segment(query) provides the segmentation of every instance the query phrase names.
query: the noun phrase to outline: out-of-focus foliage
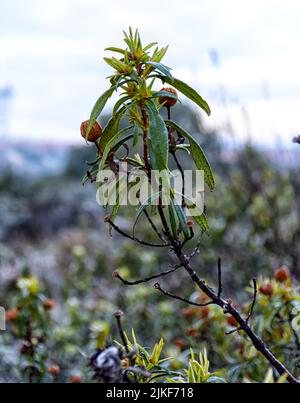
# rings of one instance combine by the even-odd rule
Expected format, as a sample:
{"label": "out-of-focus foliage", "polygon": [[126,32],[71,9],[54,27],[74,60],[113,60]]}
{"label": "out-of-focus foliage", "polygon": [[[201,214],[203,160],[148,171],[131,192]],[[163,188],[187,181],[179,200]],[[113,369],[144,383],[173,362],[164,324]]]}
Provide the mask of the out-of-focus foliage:
{"label": "out-of-focus foliage", "polygon": [[[162,364],[168,373],[157,381],[187,381],[191,347],[198,362],[200,352],[207,351],[211,373],[218,372],[217,377],[230,382],[278,382],[277,378],[241,333],[225,337],[226,332],[232,328],[217,307],[191,308],[167,299],[153,289],[152,285],[127,288],[112,279],[112,273],[117,269],[125,279],[135,279],[157,273],[170,263],[170,256],[158,251],[154,252],[124,241],[113,234],[114,243],[102,224],[103,212],[93,199],[94,189],[89,185],[90,193],[79,188],[84,163],[76,151],[70,153],[67,175],[57,178],[42,178],[37,181],[9,174],[0,176],[0,303],[10,315],[6,332],[0,332],[0,381],[28,382],[30,375],[35,382],[70,381],[93,381],[92,373],[87,366],[88,358],[98,349],[119,339],[112,313],[121,308],[126,314],[125,326],[129,336],[133,327],[140,345],[150,354],[158,341],[162,338],[166,341],[160,359],[175,357]],[[216,265],[218,256],[223,258],[225,294],[237,297],[235,302],[247,312],[251,300],[250,287],[241,292],[253,277],[260,277],[259,285],[272,284],[272,295],[259,294],[258,303],[252,321],[256,332],[266,340],[280,359],[287,363],[290,369],[299,375],[299,333],[293,331],[290,322],[294,305],[298,304],[298,283],[280,283],[273,279],[274,269],[284,264],[289,267],[294,279],[300,278],[300,181],[299,169],[280,168],[269,160],[268,156],[249,146],[233,151],[220,142],[214,133],[205,133],[197,116],[188,107],[178,106],[173,118],[195,135],[207,151],[217,177],[217,187],[213,195],[207,194],[207,214],[211,226],[210,236],[203,236],[200,256],[196,256],[194,262],[200,274],[212,283],[216,283]],[[183,272],[179,271],[161,282],[162,287],[182,296],[198,300],[201,296],[192,290]],[[29,317],[32,324],[35,355],[23,354],[26,343],[26,328]],[[37,295],[24,294],[24,283],[17,280],[34,277],[40,281]],[[45,309],[44,300],[55,300],[55,307],[50,311]],[[123,215],[119,225],[129,229],[128,218]],[[32,315],[23,314],[32,310]]]}

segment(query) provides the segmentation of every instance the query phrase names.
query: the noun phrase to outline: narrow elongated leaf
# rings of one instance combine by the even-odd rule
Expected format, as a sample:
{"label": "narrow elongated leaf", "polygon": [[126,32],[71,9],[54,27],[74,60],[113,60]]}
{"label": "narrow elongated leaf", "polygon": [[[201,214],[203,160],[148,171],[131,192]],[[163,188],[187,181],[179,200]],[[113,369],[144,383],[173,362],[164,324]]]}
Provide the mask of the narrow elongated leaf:
{"label": "narrow elongated leaf", "polygon": [[101,171],[103,170],[107,159],[110,153],[114,147],[116,142],[124,133],[130,129],[131,129],[131,126],[127,128],[122,130],[121,130],[110,139],[106,145],[105,149],[104,150],[100,166],[99,167],[99,171]]}
{"label": "narrow elongated leaf", "polygon": [[152,48],[152,47],[157,45],[159,43],[155,42],[153,42],[151,43],[144,48],[143,51],[145,52]]}
{"label": "narrow elongated leaf", "polygon": [[183,233],[186,240],[188,240],[190,236],[189,230],[187,226],[187,220],[184,212],[182,208],[182,207],[175,203],[174,204],[174,205],[180,225],[180,228]]}
{"label": "narrow elongated leaf", "polygon": [[158,91],[160,92],[156,92],[152,93],[152,97],[154,98],[158,98],[162,97],[165,98],[169,98],[178,100],[178,96],[177,95],[167,91]]}
{"label": "narrow elongated leaf", "polygon": [[[204,232],[208,232],[209,230],[209,226],[208,221],[205,215],[195,203],[195,202],[188,198],[189,197],[184,196],[185,201],[186,205],[189,210],[193,209],[193,210],[197,209],[196,210],[197,215],[193,214],[193,218],[203,231]],[[183,196],[181,193],[177,192],[178,195]]]}
{"label": "narrow elongated leaf", "polygon": [[154,62],[149,61],[144,64],[152,67],[156,70],[157,70],[163,74],[168,78],[168,80],[173,82],[173,77],[171,73],[171,69],[163,64],[162,63]]}
{"label": "narrow elongated leaf", "polygon": [[115,134],[119,131],[119,127],[120,121],[127,109],[126,105],[124,107],[111,117],[111,118],[104,129],[103,133],[99,142],[99,145],[102,150],[104,150],[107,144],[114,135]]}
{"label": "narrow elongated leaf", "polygon": [[105,51],[110,51],[118,53],[125,55],[126,54],[126,50],[124,50],[120,48],[112,47],[108,47],[110,48],[106,48]]}
{"label": "narrow elongated leaf", "polygon": [[142,204],[141,205],[137,212],[133,228],[133,236],[135,233],[135,229],[138,221],[141,215],[148,206],[153,204],[155,202],[162,196],[162,192],[157,192],[153,194]]}
{"label": "narrow elongated leaf", "polygon": [[190,151],[194,161],[198,169],[204,171],[206,185],[207,184],[212,191],[215,187],[215,180],[209,163],[206,157],[204,152],[199,144],[194,137],[189,134],[182,128],[173,121],[165,121],[166,125],[171,127],[184,137],[188,139],[190,143]]}
{"label": "narrow elongated leaf", "polygon": [[178,237],[177,226],[176,217],[176,213],[174,205],[171,200],[171,202],[168,209],[169,211],[169,217],[171,225],[172,232],[174,239],[177,239]]}
{"label": "narrow elongated leaf", "polygon": [[150,101],[147,104],[149,115],[150,124],[149,133],[149,146],[150,158],[152,166],[154,170],[162,171],[169,168],[168,167],[169,149],[168,132],[167,128],[163,119],[160,115],[154,103]]}
{"label": "narrow elongated leaf", "polygon": [[121,106],[131,99],[131,97],[130,96],[127,96],[120,98],[116,103],[113,110],[113,115],[116,114]]}
{"label": "narrow elongated leaf", "polygon": [[108,100],[112,95],[114,91],[114,87],[108,90],[99,98],[94,107],[91,113],[91,114],[88,127],[87,126],[86,138],[88,138],[88,136],[97,119],[100,115],[104,108]]}
{"label": "narrow elongated leaf", "polygon": [[167,75],[164,76],[166,77],[160,77],[163,81],[173,86],[174,87],[187,97],[194,102],[207,113],[208,116],[212,115],[211,114],[211,110],[207,102],[202,98],[198,92],[182,81],[173,77],[171,78]]}
{"label": "narrow elongated leaf", "polygon": [[134,131],[133,146],[135,147],[138,143],[140,131],[140,128],[137,122],[136,122],[134,127]]}

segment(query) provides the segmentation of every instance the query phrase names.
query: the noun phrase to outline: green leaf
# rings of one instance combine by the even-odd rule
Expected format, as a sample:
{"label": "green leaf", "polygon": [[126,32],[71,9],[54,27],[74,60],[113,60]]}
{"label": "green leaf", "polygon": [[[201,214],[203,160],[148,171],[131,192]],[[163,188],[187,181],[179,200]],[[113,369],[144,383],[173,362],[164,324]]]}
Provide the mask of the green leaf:
{"label": "green leaf", "polygon": [[178,100],[178,96],[175,94],[171,93],[167,91],[160,91],[158,92],[153,92],[152,95],[153,98],[158,98],[162,97],[165,98],[169,98]]}
{"label": "green leaf", "polygon": [[140,128],[137,122],[136,122],[134,127],[134,131],[133,146],[134,148],[138,143],[140,131]]}
{"label": "green leaf", "polygon": [[127,109],[126,105],[123,108],[119,110],[116,114],[113,115],[107,124],[103,131],[103,133],[100,139],[99,143],[100,149],[104,150],[107,144],[114,135],[115,133],[119,131],[119,127],[120,121]]}
{"label": "green leaf", "polygon": [[149,128],[149,150],[151,163],[154,170],[162,171],[168,169],[169,149],[169,142],[168,131],[164,121],[160,115],[154,103],[148,100],[147,106],[149,114],[150,127]]}
{"label": "green leaf", "polygon": [[171,73],[171,69],[163,64],[162,63],[154,62],[148,61],[150,62],[146,62],[145,65],[148,65],[154,68],[154,69],[159,71],[163,74],[168,78],[168,80],[173,82],[173,77]]}
{"label": "green leaf", "polygon": [[125,55],[127,53],[126,50],[124,50],[120,48],[112,47],[108,47],[110,48],[106,48],[105,51],[110,51],[118,53]]}
{"label": "green leaf", "polygon": [[133,236],[135,233],[135,229],[139,219],[141,215],[148,206],[151,205],[162,196],[162,192],[160,191],[155,193],[154,193],[142,204],[141,205],[137,212],[133,228]]}
{"label": "green leaf", "polygon": [[190,238],[190,234],[189,230],[187,226],[187,221],[186,216],[181,206],[179,206],[175,201],[174,205],[178,219],[179,219],[180,227],[180,228],[183,233],[186,240],[187,240]]}
{"label": "green leaf", "polygon": [[165,77],[160,77],[162,81],[166,82],[174,87],[187,97],[194,102],[207,113],[208,116],[212,115],[211,114],[211,110],[207,102],[202,98],[198,92],[182,81],[173,77],[172,76],[172,80],[168,75],[163,76]]}
{"label": "green leaf", "polygon": [[[200,212],[196,215],[192,215],[194,220],[204,232],[209,232],[209,226],[208,221],[205,215],[193,201],[186,196],[184,196],[185,202],[188,209],[198,209],[199,211]],[[183,196],[181,193],[177,192],[178,195]]]}
{"label": "green leaf", "polygon": [[165,121],[166,125],[171,127],[184,137],[188,139],[190,143],[190,151],[197,168],[204,171],[205,181],[211,191],[215,189],[215,180],[209,163],[206,157],[204,152],[198,142],[189,134],[182,128],[173,121]]}
{"label": "green leaf", "polygon": [[131,99],[131,97],[130,96],[127,96],[120,98],[116,103],[113,110],[113,115],[116,114],[121,106]]}
{"label": "green leaf", "polygon": [[105,149],[104,150],[100,166],[99,167],[99,172],[103,170],[107,159],[110,153],[114,147],[116,142],[124,133],[130,129],[131,129],[132,126],[130,126],[125,129],[121,130],[110,139],[106,145]]}
{"label": "green leaf", "polygon": [[159,43],[155,42],[153,42],[151,43],[144,48],[143,51],[145,52],[152,48],[152,47],[157,45]]}
{"label": "green leaf", "polygon": [[86,138],[88,138],[88,136],[91,130],[104,108],[108,100],[112,95],[114,91],[114,87],[108,90],[103,94],[101,96],[96,103],[91,113],[91,114],[88,127],[87,126]]}
{"label": "green leaf", "polygon": [[177,239],[178,237],[177,226],[176,217],[176,213],[174,205],[172,201],[171,200],[171,204],[170,204],[168,209],[169,211],[169,217],[171,225],[172,232],[174,239]]}

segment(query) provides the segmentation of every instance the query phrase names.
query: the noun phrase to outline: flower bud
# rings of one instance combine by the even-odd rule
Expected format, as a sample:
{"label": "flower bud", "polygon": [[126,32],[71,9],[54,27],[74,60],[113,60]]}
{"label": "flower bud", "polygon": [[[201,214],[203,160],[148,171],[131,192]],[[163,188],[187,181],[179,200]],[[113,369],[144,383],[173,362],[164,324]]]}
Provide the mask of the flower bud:
{"label": "flower bud", "polygon": [[70,383],[73,384],[80,384],[82,381],[82,379],[80,375],[72,375],[70,379]]}
{"label": "flower bud", "polygon": [[232,327],[236,327],[238,326],[238,322],[236,320],[233,316],[229,316],[227,319],[228,326],[229,325]]}
{"label": "flower bud", "polygon": [[99,138],[101,138],[103,132],[101,127],[98,122],[95,122],[88,135],[87,137],[87,130],[89,123],[89,121],[86,121],[81,124],[81,129],[80,127],[81,132],[81,136],[87,141],[95,143]]}
{"label": "flower bud", "polygon": [[19,317],[19,310],[17,309],[12,309],[7,311],[5,316],[6,322],[12,322],[16,321]]}
{"label": "flower bud", "polygon": [[282,267],[278,269],[275,273],[275,278],[277,282],[283,283],[290,279],[290,272],[288,268],[289,267],[283,266]]}
{"label": "flower bud", "polygon": [[259,290],[261,294],[266,295],[264,296],[269,296],[271,297],[274,293],[274,287],[270,282],[269,284],[265,284],[261,286]]}
{"label": "flower bud", "polygon": [[50,299],[46,299],[43,303],[43,305],[45,309],[45,310],[49,311],[53,310],[56,306],[56,304],[54,300]]}
{"label": "flower bud", "polygon": [[56,376],[60,373],[60,367],[57,365],[52,365],[52,366],[48,368],[48,371],[51,375]]}
{"label": "flower bud", "polygon": [[178,95],[176,90],[172,88],[164,88],[160,90],[163,92],[167,92],[176,96],[177,99],[175,99],[167,97],[160,97],[159,99],[159,103],[169,108],[175,106],[178,100]]}

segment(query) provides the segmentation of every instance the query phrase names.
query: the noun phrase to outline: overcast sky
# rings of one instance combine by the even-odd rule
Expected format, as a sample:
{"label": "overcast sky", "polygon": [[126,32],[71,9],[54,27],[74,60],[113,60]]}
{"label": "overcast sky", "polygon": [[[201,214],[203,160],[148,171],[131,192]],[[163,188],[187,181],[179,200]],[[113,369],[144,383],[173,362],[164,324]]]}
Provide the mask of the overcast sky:
{"label": "overcast sky", "polygon": [[[12,85],[15,93],[10,112],[10,135],[32,138],[77,140],[79,123],[88,117],[91,108],[98,95],[106,88],[105,77],[110,73],[102,59],[105,46],[121,45],[122,29],[131,26],[140,28],[144,42],[159,41],[161,45],[170,44],[170,49],[164,63],[175,67],[174,75],[181,77],[195,86],[212,103],[213,115],[206,123],[213,127],[218,127],[231,118],[234,133],[244,137],[250,130],[255,140],[265,143],[275,143],[280,137],[284,142],[300,132],[300,61],[299,53],[300,33],[300,0],[254,0],[250,2],[234,0],[154,0],[145,2],[134,0],[9,0],[0,2],[0,86]],[[210,49],[217,49],[221,65],[217,68],[211,65]],[[226,111],[220,110],[218,99],[220,92],[225,93],[228,105]],[[240,104],[247,111],[242,114]]]}

